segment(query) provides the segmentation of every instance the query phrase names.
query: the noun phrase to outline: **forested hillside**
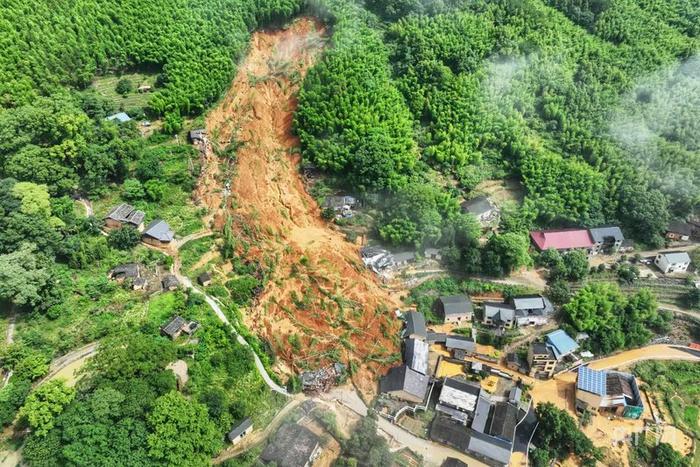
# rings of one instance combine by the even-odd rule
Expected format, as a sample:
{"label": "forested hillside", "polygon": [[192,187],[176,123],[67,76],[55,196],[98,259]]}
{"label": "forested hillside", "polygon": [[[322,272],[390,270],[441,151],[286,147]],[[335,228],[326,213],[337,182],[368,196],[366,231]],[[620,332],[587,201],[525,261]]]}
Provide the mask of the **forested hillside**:
{"label": "forested hillside", "polygon": [[[528,192],[522,217],[531,219],[541,226],[596,225],[618,221],[641,241],[659,245],[662,231],[670,217],[689,215],[697,202],[698,152],[695,139],[698,107],[697,59],[691,58],[698,48],[697,32],[690,26],[698,11],[675,2],[567,2],[530,0],[521,2],[481,1],[462,4],[423,4],[419,2],[370,2],[370,8],[385,21],[385,42],[394,76],[394,86],[401,91],[411,112],[421,162],[458,181],[467,194],[482,180],[511,174],[519,177]],[[317,126],[317,120],[298,119],[306,156],[326,168],[343,171],[345,157],[330,149],[335,134]],[[322,105],[305,96],[332,95],[344,82],[359,83],[349,67],[322,82],[308,79],[301,97],[300,117],[322,111]],[[359,86],[360,92],[349,87],[342,98],[344,108],[333,107],[335,114],[353,115],[367,86]],[[400,174],[423,178],[425,171],[419,163],[413,171],[402,165]],[[372,171],[364,165],[354,166],[351,171]],[[316,148],[330,148],[321,158]],[[368,163],[378,156],[363,156]],[[336,59],[329,53],[328,63]]]}
{"label": "forested hillside", "polygon": [[[196,293],[175,292],[146,297],[106,279],[113,266],[137,262],[150,271],[169,272],[174,259],[140,244],[138,232],[130,228],[101,232],[101,218],[115,204],[128,201],[149,218],[166,217],[180,239],[203,229],[205,210],[193,204],[192,195],[200,170],[197,150],[185,143],[187,130],[203,125],[202,115],[221,97],[234,75],[253,29],[280,25],[300,14],[314,15],[326,23],[330,44],[302,83],[294,125],[305,167],[318,169],[328,192],[344,190],[360,197],[374,216],[367,229],[377,240],[394,247],[438,247],[446,265],[461,273],[501,276],[532,263],[527,232],[534,228],[616,224],[643,246],[660,247],[669,220],[694,215],[700,195],[700,3],[684,0],[369,0],[364,4],[350,0],[55,0],[7,0],[0,9],[0,239],[0,322],[9,329],[10,316],[17,332],[0,349],[2,368],[13,377],[0,390],[0,423],[12,427],[29,465],[205,465],[220,451],[222,436],[235,422],[251,415],[258,426],[265,426],[281,403],[269,390],[254,365],[251,347],[268,367],[273,358],[258,339],[239,328],[252,347],[241,346]],[[484,239],[475,217],[461,212],[460,201],[479,195],[482,182],[506,179],[524,193],[503,207],[498,232]],[[239,246],[229,229],[220,241],[232,266],[226,281],[235,299],[224,311],[234,318],[266,281],[264,267],[234,254]],[[101,348],[73,387],[54,381],[41,385],[51,361],[75,349],[100,340]],[[147,74],[153,89],[137,96],[144,105],[129,109],[116,88],[108,98],[96,88],[99,80],[117,81],[126,74]],[[175,313],[202,323],[197,339],[178,346],[158,335],[160,326]],[[182,393],[167,365],[176,359],[188,359],[191,379]],[[134,119],[119,125],[104,118],[122,109]],[[637,344],[650,336],[638,333],[616,346]],[[210,292],[223,300],[232,297],[220,283]],[[188,266],[196,264],[206,248],[188,253]],[[224,155],[234,164],[237,145],[233,140]],[[245,279],[229,279],[244,270]]]}

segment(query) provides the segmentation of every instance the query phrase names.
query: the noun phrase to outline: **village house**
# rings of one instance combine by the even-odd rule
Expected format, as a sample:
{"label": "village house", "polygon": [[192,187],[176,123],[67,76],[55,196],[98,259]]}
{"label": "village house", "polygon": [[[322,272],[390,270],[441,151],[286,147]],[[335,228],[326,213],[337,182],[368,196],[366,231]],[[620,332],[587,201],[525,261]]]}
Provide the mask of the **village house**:
{"label": "village house", "polygon": [[575,352],[579,347],[578,343],[564,331],[560,329],[548,333],[545,337],[545,343],[551,347],[557,360],[559,361]]}
{"label": "village house", "polygon": [[409,311],[404,314],[405,326],[403,334],[403,338],[410,338],[422,340],[426,340],[427,336],[427,332],[424,315],[421,313],[414,311]]}
{"label": "village house", "polygon": [[515,309],[511,304],[496,302],[483,302],[483,308],[484,312],[482,321],[485,325],[509,329],[513,328],[516,324],[515,317]]}
{"label": "village house", "polygon": [[444,345],[446,343],[447,335],[446,333],[442,333],[434,332],[430,330],[428,330],[427,335],[427,339],[428,344],[442,344]]}
{"label": "village house", "polygon": [[483,225],[494,223],[498,219],[499,211],[489,198],[485,196],[479,196],[469,200],[465,201],[461,203],[462,212],[471,214]]}
{"label": "village house", "polygon": [[444,379],[437,405],[434,410],[445,414],[454,420],[466,425],[471,418],[473,418],[476,407],[477,400],[481,389],[478,383],[473,383],[448,377]]}
{"label": "village house", "polygon": [[530,235],[532,242],[538,251],[544,251],[551,248],[561,252],[566,252],[574,250],[584,250],[589,251],[594,247],[594,242],[589,231],[585,229],[561,229],[559,230],[551,230],[531,231]]}
{"label": "village house", "polygon": [[[467,428],[460,422],[448,416],[439,413],[433,421],[429,435],[432,440],[448,445],[456,449],[479,458],[489,465],[508,466],[514,446],[516,432],[519,422],[527,415],[518,408],[519,391],[512,391],[503,396],[492,396],[482,389],[478,394],[473,414],[470,418],[471,422]],[[530,439],[534,425],[522,432],[522,439]]]}
{"label": "village house", "polygon": [[324,208],[328,209],[332,209],[335,211],[348,211],[354,209],[358,204],[358,200],[352,196],[342,195],[340,196],[329,196],[325,198],[323,205]]}
{"label": "village house", "polygon": [[615,371],[595,370],[582,365],[578,370],[576,386],[576,409],[582,412],[587,410],[596,413],[609,413],[622,417],[636,419],[640,418],[643,412],[643,404],[640,392],[634,376],[630,374]]}
{"label": "village house", "polygon": [[253,431],[253,425],[252,420],[249,416],[240,422],[233,426],[231,430],[227,435],[229,442],[234,446],[238,444],[242,439]]}
{"label": "village house", "polygon": [[126,263],[115,267],[108,272],[108,278],[116,281],[120,283],[127,279],[136,280],[140,275],[140,268],[138,264],[134,263]]}
{"label": "village house", "polygon": [[471,321],[473,313],[473,305],[470,299],[465,295],[453,295],[451,296],[442,296],[437,299],[434,306],[437,316],[443,319],[445,324],[463,324]]}
{"label": "village house", "polygon": [[413,338],[405,339],[404,361],[408,367],[415,371],[424,375],[428,373],[429,346],[425,341]]}
{"label": "village house", "polygon": [[448,335],[445,340],[445,346],[455,359],[464,360],[469,356],[476,354],[476,342],[471,338],[466,336],[456,335]]}
{"label": "village house", "polygon": [[675,241],[688,241],[693,233],[693,226],[686,222],[677,220],[672,220],[669,224],[666,230],[665,236],[668,240]]}
{"label": "village house", "polygon": [[155,246],[166,246],[174,239],[174,233],[169,226],[163,219],[156,219],[149,224],[143,233],[142,239],[146,243]]}
{"label": "village house", "polygon": [[188,138],[191,143],[200,142],[205,142],[207,137],[207,131],[204,129],[195,129],[188,132]]}
{"label": "village house", "polygon": [[528,352],[529,376],[531,377],[543,379],[548,379],[552,377],[555,370],[556,365],[558,361],[551,346],[550,346],[543,342],[536,342],[529,345]]}
{"label": "village house", "polygon": [[436,248],[426,248],[424,252],[424,257],[427,259],[435,260],[436,261],[440,261],[442,260],[442,256],[440,250]]}
{"label": "village house", "polygon": [[120,113],[113,114],[105,118],[106,121],[110,121],[118,123],[125,123],[131,121],[131,117],[127,114],[124,112],[118,112]]}
{"label": "village house", "polygon": [[133,206],[123,203],[112,208],[104,218],[105,226],[108,229],[120,228],[124,226],[129,226],[135,228],[140,232],[143,231],[145,215],[144,211],[136,210]]}
{"label": "village house", "polygon": [[278,467],[310,467],[319,456],[321,452],[320,438],[309,429],[296,423],[291,423],[287,422],[282,425],[260,455],[260,460],[267,464],[272,464]]}
{"label": "village house", "polygon": [[591,254],[606,253],[617,253],[620,249],[625,239],[623,234],[620,228],[616,226],[603,226],[589,229],[590,235],[593,240],[594,244],[591,250]]}
{"label": "village house", "polygon": [[679,272],[686,272],[691,262],[691,258],[687,252],[673,252],[670,251],[666,252],[661,252],[657,254],[654,260],[654,264],[665,274]]}
{"label": "village house", "polygon": [[537,326],[547,324],[554,311],[554,307],[548,299],[540,295],[529,295],[512,298],[511,303],[515,312],[516,325],[523,326],[533,325]]}
{"label": "village house", "polygon": [[163,290],[172,291],[176,290],[180,286],[179,281],[176,276],[172,275],[173,274],[168,274],[162,278],[161,282]]}
{"label": "village house", "polygon": [[429,377],[413,370],[406,365],[390,368],[387,374],[380,379],[380,392],[388,394],[399,399],[419,404],[423,402],[427,392],[429,381]]}
{"label": "village house", "polygon": [[401,252],[392,254],[392,265],[396,267],[404,267],[416,262],[416,256],[415,252],[409,252]]}
{"label": "village house", "polygon": [[202,286],[205,287],[211,284],[212,282],[212,278],[210,273],[208,272],[204,272],[198,276],[197,279],[198,283]]}
{"label": "village house", "polygon": [[162,333],[174,340],[178,338],[183,333],[191,335],[198,329],[199,323],[195,321],[188,321],[181,317],[176,315],[160,328]]}

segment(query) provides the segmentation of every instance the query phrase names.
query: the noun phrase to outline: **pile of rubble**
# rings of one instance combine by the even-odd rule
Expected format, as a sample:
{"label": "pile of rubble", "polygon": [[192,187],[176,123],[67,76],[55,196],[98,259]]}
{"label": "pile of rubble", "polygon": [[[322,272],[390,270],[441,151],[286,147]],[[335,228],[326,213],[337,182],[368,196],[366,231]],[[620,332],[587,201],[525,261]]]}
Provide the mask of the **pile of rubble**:
{"label": "pile of rubble", "polygon": [[335,363],[326,367],[311,371],[305,371],[300,374],[302,389],[305,393],[314,393],[325,392],[331,389],[345,374],[345,366],[339,363]]}

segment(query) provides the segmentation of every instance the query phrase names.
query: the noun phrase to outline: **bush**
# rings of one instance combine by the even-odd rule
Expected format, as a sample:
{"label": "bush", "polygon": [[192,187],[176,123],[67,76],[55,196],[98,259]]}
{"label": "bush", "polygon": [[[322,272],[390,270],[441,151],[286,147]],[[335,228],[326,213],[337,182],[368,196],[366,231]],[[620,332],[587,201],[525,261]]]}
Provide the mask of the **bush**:
{"label": "bush", "polygon": [[113,229],[109,234],[108,239],[108,244],[113,248],[123,250],[129,250],[136,246],[140,241],[141,235],[134,227],[125,226],[117,229]]}
{"label": "bush", "polygon": [[134,91],[134,86],[132,81],[127,78],[121,78],[117,83],[115,87],[115,91],[119,94],[125,97],[130,93]]}

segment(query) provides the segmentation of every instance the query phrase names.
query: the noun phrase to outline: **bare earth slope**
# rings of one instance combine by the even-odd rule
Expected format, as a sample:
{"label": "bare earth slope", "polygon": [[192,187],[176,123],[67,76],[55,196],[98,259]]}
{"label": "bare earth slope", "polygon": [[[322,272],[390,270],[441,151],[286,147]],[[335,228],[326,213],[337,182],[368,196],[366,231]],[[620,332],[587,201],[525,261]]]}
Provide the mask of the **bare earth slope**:
{"label": "bare earth slope", "polygon": [[219,161],[211,151],[206,154],[202,182],[196,195],[214,212],[214,225],[219,228],[230,218],[244,256],[273,268],[271,279],[255,305],[245,313],[246,324],[254,331],[268,339],[281,361],[277,369],[286,372],[318,367],[337,360],[358,367],[353,380],[365,394],[374,392],[373,377],[384,370],[398,356],[395,338],[398,325],[392,311],[397,304],[360,261],[356,246],[346,241],[343,235],[321,219],[318,205],[306,192],[299,173],[298,141],[292,134],[292,119],[297,103],[295,97],[305,73],[318,57],[326,42],[324,27],[310,19],[300,19],[286,29],[256,32],[252,37],[250,50],[225,98],[207,119],[208,133],[224,147],[234,141],[237,145],[235,175],[231,183],[232,195],[222,210],[221,182],[216,180]]}

